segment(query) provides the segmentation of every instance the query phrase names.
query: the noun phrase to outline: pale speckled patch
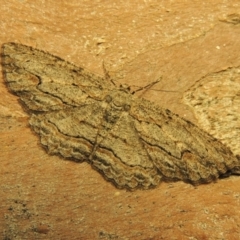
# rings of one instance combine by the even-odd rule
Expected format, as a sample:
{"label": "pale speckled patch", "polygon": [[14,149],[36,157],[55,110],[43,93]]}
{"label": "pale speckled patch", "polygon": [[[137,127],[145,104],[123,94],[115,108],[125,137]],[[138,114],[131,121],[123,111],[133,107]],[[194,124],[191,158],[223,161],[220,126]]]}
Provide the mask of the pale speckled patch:
{"label": "pale speckled patch", "polygon": [[230,147],[235,154],[240,154],[239,144],[240,142],[240,68],[229,68],[229,69],[206,76],[199,81],[184,94],[184,102],[192,108],[199,123],[202,128],[214,136]]}

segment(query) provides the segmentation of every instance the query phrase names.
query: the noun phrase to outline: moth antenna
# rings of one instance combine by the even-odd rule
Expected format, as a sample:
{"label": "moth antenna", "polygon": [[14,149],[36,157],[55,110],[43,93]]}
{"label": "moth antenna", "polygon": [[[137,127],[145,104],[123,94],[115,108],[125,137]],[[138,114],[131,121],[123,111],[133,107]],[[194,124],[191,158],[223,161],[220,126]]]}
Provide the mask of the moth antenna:
{"label": "moth antenna", "polygon": [[143,95],[145,91],[147,91],[149,89],[154,85],[161,81],[162,77],[159,78],[159,79],[145,86],[141,87],[138,89],[132,92],[132,96],[133,95],[137,92],[144,90],[146,90],[140,95]]}
{"label": "moth antenna", "polygon": [[106,69],[105,64],[103,59],[102,65],[104,73],[105,79],[108,80],[116,87],[116,85],[112,78],[111,77],[108,70]]}

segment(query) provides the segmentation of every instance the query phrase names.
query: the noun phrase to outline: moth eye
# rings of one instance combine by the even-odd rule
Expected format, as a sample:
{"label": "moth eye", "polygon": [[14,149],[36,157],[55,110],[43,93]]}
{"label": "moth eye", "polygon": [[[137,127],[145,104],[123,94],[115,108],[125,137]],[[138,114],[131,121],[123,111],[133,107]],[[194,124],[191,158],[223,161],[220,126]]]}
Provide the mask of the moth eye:
{"label": "moth eye", "polygon": [[105,100],[108,104],[109,103],[112,101],[112,97],[109,95],[108,94],[105,98]]}
{"label": "moth eye", "polygon": [[129,111],[130,109],[130,105],[126,105],[128,104],[124,105],[124,109],[125,111]]}

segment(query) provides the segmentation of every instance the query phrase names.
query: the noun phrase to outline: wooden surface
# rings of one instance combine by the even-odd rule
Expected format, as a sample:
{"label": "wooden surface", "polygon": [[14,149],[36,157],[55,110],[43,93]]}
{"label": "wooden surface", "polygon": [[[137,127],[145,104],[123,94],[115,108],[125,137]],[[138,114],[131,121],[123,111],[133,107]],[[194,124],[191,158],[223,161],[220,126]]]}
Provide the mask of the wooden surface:
{"label": "wooden surface", "polygon": [[[145,191],[128,192],[117,189],[105,180],[86,163],[79,164],[49,155],[42,148],[37,137],[28,126],[28,117],[18,102],[16,97],[9,93],[1,77],[0,86],[0,162],[0,239],[194,239],[240,239],[240,178],[236,176],[219,180],[215,183],[196,187],[182,182],[170,183],[163,183],[156,189]],[[149,90],[137,93],[161,105],[198,124],[198,117],[194,115],[194,110],[187,106],[182,99],[185,92],[195,83],[209,74],[240,66],[240,15],[239,17],[240,4],[238,0],[220,1],[179,1],[80,1],[76,0],[66,1],[32,1],[2,0],[0,6],[0,43],[13,41],[39,48],[61,57],[98,74],[103,75],[102,62],[117,84],[127,83],[134,89],[144,86],[161,77],[161,81]]]}

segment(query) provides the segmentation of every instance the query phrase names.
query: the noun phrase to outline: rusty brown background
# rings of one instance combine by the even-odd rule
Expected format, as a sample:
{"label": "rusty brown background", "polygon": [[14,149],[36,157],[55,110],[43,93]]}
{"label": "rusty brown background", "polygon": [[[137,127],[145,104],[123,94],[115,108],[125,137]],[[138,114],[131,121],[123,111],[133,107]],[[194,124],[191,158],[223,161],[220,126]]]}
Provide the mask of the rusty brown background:
{"label": "rusty brown background", "polygon": [[[130,192],[117,189],[104,179],[86,163],[79,164],[61,159],[56,156],[49,156],[42,148],[37,137],[28,126],[28,117],[19,104],[16,97],[9,93],[1,77],[0,87],[0,239],[8,240],[13,239],[136,239],[240,239],[240,178],[233,176],[211,184],[194,187],[183,182],[163,183],[154,190]],[[134,89],[144,86],[160,78],[160,82],[147,91],[141,92],[142,96],[159,104],[198,124],[197,119],[189,107],[183,103],[182,96],[194,83],[208,74],[234,67],[240,66],[240,2],[236,0],[187,1],[183,0],[164,1],[150,0],[113,1],[101,0],[92,1],[66,0],[57,1],[51,0],[0,0],[0,44],[7,42],[17,42],[35,47],[52,53],[98,74],[103,75],[102,62],[117,84],[127,83]]]}

